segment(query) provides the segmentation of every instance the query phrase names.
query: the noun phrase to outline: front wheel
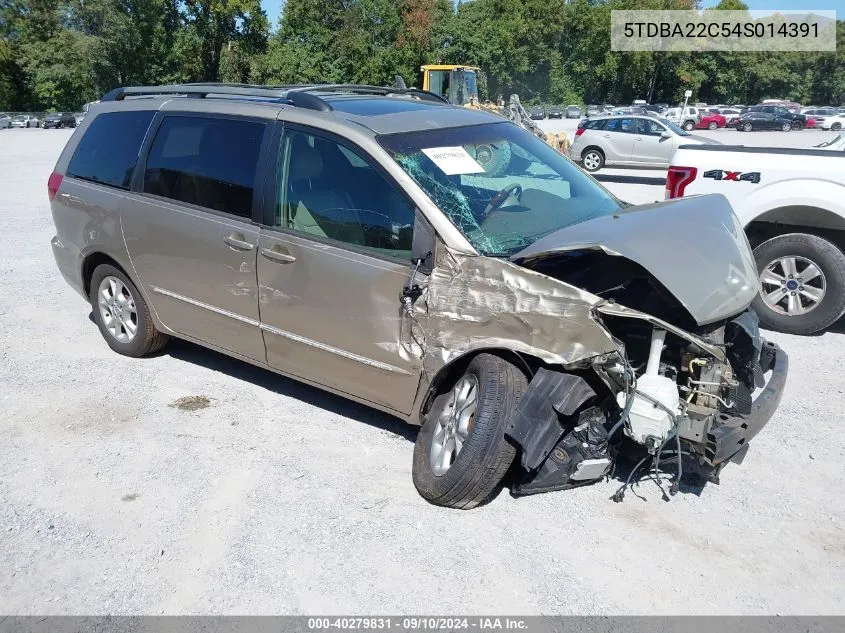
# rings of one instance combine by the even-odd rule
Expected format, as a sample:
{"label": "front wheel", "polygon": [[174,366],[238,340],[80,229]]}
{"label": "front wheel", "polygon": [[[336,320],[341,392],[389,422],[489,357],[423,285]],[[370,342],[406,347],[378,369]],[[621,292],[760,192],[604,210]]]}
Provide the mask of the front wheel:
{"label": "front wheel", "polygon": [[753,251],[760,275],[760,290],[752,305],[757,313],[763,326],[771,329],[793,334],[810,334],[827,328],[839,319],[845,312],[845,254],[832,243],[815,235],[795,233],[778,236],[763,243]]}
{"label": "front wheel", "polygon": [[838,131],[842,129],[842,127],[841,123],[833,123],[830,129],[833,131]]}
{"label": "front wheel", "polygon": [[482,353],[472,359],[463,374],[449,391],[440,395],[434,400],[416,440],[414,449],[412,473],[414,484],[421,496],[431,503],[452,508],[469,509],[489,501],[497,491],[516,455],[516,449],[504,436],[527,385],[526,377],[518,368],[498,356]]}
{"label": "front wheel", "polygon": [[589,149],[582,154],[582,163],[585,170],[592,173],[597,171],[603,167],[605,160],[605,158],[601,151],[594,149]]}
{"label": "front wheel", "polygon": [[132,357],[141,357],[163,348],[169,339],[168,335],[157,332],[144,299],[134,284],[123,271],[109,264],[102,264],[94,270],[90,284],[89,298],[95,321],[102,335],[111,349],[120,354]]}

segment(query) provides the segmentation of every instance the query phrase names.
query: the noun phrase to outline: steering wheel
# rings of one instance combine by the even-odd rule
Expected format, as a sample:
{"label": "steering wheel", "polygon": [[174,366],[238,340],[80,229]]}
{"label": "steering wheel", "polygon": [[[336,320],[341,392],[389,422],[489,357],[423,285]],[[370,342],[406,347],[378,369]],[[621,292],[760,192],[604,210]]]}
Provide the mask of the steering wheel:
{"label": "steering wheel", "polygon": [[502,206],[510,197],[514,196],[518,201],[523,191],[522,185],[515,183],[507,186],[494,195],[482,213],[483,217],[487,217],[492,212]]}

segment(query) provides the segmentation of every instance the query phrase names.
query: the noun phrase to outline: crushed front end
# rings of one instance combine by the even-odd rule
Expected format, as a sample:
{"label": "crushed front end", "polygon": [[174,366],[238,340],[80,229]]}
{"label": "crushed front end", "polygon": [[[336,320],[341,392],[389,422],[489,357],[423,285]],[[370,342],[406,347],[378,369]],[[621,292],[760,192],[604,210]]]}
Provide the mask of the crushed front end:
{"label": "crushed front end", "polygon": [[609,331],[620,338],[621,348],[619,356],[599,359],[591,366],[601,385],[585,371],[554,372],[544,368],[536,373],[523,398],[508,435],[521,447],[521,468],[514,486],[514,494],[529,494],[575,487],[597,481],[610,472],[616,459],[639,452],[644,454],[614,498],[620,501],[627,486],[639,473],[648,472],[660,478],[661,465],[675,469],[671,493],[676,492],[682,475],[716,483],[725,464],[743,461],[751,440],[773,415],[781,399],[788,369],[788,357],[782,349],[761,337],[756,314],[749,309],[734,317],[691,333],[649,315],[608,302],[594,308]]}

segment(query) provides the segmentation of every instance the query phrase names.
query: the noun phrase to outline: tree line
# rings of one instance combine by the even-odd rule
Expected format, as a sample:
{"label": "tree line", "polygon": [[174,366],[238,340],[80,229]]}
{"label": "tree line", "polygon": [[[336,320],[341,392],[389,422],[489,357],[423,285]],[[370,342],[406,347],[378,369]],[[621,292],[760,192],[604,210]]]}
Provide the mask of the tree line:
{"label": "tree line", "polygon": [[[693,100],[714,103],[754,103],[764,98],[786,98],[804,103],[845,105],[845,21],[837,22],[837,53],[684,53],[612,52],[609,44],[610,12],[614,9],[697,9],[697,0],[454,0],[286,0],[275,31],[259,0],[0,0],[0,111],[75,110],[116,86],[201,81],[277,84],[313,82],[391,84],[397,74],[419,87],[419,66],[424,63],[463,63],[482,67],[482,99],[518,93],[526,103],[629,103],[638,97],[654,102],[678,103],[685,89],[693,89]],[[718,8],[745,9],[740,0],[723,0]]]}

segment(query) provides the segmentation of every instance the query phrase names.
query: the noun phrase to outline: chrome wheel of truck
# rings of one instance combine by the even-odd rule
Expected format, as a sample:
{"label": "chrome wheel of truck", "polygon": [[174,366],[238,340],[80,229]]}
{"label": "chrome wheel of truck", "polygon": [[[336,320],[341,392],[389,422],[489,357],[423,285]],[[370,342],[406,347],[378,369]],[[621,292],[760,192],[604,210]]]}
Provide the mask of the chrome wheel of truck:
{"label": "chrome wheel of truck", "polygon": [[764,327],[794,334],[808,334],[822,330],[837,321],[845,312],[845,255],[835,244],[815,235],[795,233],[778,236],[763,243],[753,250],[760,275],[760,289],[757,297],[752,304]]}

